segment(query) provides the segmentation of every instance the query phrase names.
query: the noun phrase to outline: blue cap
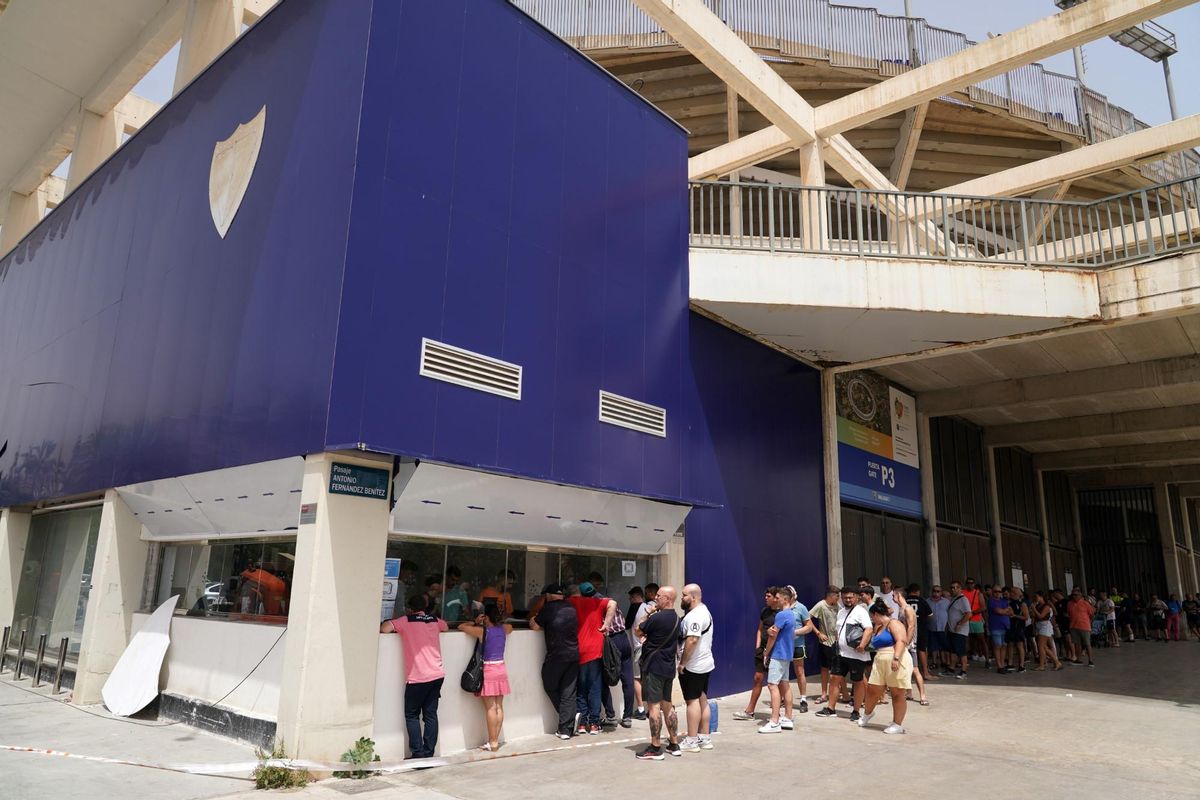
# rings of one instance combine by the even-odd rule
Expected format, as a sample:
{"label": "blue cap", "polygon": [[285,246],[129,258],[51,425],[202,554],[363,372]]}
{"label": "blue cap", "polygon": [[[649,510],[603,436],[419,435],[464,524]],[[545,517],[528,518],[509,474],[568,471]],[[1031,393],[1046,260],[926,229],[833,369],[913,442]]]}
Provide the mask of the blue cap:
{"label": "blue cap", "polygon": [[585,581],[579,585],[579,589],[582,596],[586,597],[590,597],[596,594],[596,590],[593,584]]}

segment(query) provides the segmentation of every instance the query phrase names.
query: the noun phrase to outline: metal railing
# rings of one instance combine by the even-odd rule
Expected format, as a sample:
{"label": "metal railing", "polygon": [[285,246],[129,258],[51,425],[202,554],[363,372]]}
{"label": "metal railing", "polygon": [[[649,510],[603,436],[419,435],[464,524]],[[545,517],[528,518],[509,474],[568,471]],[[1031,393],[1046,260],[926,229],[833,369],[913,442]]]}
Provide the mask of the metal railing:
{"label": "metal railing", "polygon": [[[841,5],[825,0],[704,0],[705,4],[752,47],[778,51],[781,57],[827,60],[832,66],[875,70],[887,78],[912,69],[914,57],[921,65],[959,52],[977,44],[963,34],[935,26],[921,18],[882,14],[874,9]],[[966,88],[962,93],[972,103],[1002,108],[1016,117],[1044,124],[1051,130],[1075,134],[1092,144],[1149,127],[1102,95],[1081,85],[1076,77],[1049,71],[1037,62]],[[509,0],[577,48],[588,51],[619,47],[669,47],[678,45],[630,0]],[[1200,155],[1190,151],[1137,168],[1151,181],[1162,182],[1200,173]]]}
{"label": "metal railing", "polygon": [[796,186],[748,182],[711,181],[689,183],[690,241],[693,247],[944,260],[948,261],[1099,269],[1200,247],[1200,178],[1196,176],[1089,202]]}

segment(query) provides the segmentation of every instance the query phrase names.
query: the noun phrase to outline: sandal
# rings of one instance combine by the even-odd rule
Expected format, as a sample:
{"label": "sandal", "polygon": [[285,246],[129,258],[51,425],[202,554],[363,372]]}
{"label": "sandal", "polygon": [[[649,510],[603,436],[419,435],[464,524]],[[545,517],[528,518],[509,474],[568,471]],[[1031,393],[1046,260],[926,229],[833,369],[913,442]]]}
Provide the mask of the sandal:
{"label": "sandal", "polygon": [[815,702],[816,705],[825,705],[829,698],[825,695],[821,695]]}
{"label": "sandal", "polygon": [[929,706],[931,702],[927,699],[922,699],[917,702],[921,706]]}
{"label": "sandal", "polygon": [[498,743],[493,747],[490,743],[486,743],[481,746],[480,750],[486,752],[495,752],[499,750],[500,746]]}

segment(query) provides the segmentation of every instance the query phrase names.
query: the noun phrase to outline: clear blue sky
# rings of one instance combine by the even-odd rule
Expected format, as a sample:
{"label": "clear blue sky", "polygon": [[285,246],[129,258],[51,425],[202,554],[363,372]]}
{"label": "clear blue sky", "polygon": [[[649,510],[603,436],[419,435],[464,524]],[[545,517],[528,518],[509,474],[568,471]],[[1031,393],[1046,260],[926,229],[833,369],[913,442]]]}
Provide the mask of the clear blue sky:
{"label": "clear blue sky", "polygon": [[[1149,124],[1166,123],[1170,118],[1161,66],[1105,38],[1085,46],[1087,84]],[[988,31],[997,34],[1012,30],[1058,11],[1051,0],[911,0],[914,15],[925,18],[935,25],[964,33],[976,42],[986,39]],[[1200,64],[1200,7],[1200,3],[1156,20],[1177,34],[1180,51],[1171,61],[1180,116],[1200,113]],[[162,103],[170,96],[178,45],[144,79],[134,91]],[[874,7],[883,13],[903,15],[904,0],[836,0],[842,4]],[[1074,76],[1074,62],[1069,51],[1042,62],[1050,69]]]}
{"label": "clear blue sky", "polygon": [[[1084,46],[1087,69],[1084,80],[1090,88],[1107,96],[1112,102],[1131,111],[1140,119],[1150,124],[1158,124],[1171,120],[1161,65],[1105,38]],[[1059,11],[1051,0],[910,0],[914,15],[940,27],[961,32],[977,42],[985,39],[988,32],[998,34],[1010,31]],[[1170,59],[1180,117],[1200,112],[1200,83],[1195,79],[1200,73],[1200,3],[1154,20],[1177,34],[1179,52]],[[835,0],[840,4],[873,7],[883,13],[900,15],[904,13],[904,0]],[[1049,69],[1069,75],[1075,74],[1073,55],[1068,51],[1041,62]]]}

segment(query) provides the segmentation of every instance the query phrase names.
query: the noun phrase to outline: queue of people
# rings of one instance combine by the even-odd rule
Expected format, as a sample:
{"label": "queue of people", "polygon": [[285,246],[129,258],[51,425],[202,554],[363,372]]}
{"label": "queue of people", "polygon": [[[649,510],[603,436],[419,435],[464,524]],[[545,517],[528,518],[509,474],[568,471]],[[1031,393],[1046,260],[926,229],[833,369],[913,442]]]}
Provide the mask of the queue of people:
{"label": "queue of people", "polygon": [[[795,729],[794,713],[808,713],[807,634],[816,636],[820,683],[816,717],[836,719],[838,702],[850,707],[849,720],[865,729],[884,706],[891,705],[891,722],[881,728],[886,735],[902,734],[910,701],[927,707],[926,682],[945,678],[966,679],[973,661],[1001,674],[1063,669],[1065,664],[1094,666],[1093,649],[1141,640],[1178,641],[1190,635],[1200,642],[1200,605],[1195,596],[1142,599],[1119,591],[1035,591],[1028,597],[1022,587],[978,585],[972,578],[934,586],[927,600],[919,584],[897,585],[884,576],[878,589],[864,576],[853,586],[830,586],[810,611],[792,586],[768,586],[756,622],[753,681],[746,709],[733,713],[734,720],[757,720],[755,712],[765,688],[771,713],[758,729],[759,734],[776,734]],[[546,585],[530,613],[529,628],[545,633],[542,688],[557,712],[557,737],[598,736],[604,728],[631,727],[635,719],[648,722],[650,742],[635,755],[644,761],[713,749],[708,683],[716,665],[713,655],[714,622],[697,583],[682,588],[650,584],[630,590],[626,611],[589,582]],[[380,631],[401,635],[407,679],[404,708],[412,758],[431,757],[437,744],[437,704],[445,677],[438,636],[450,627],[429,611],[429,592],[407,597],[407,615],[383,622]],[[456,628],[480,641],[484,680],[477,694],[484,706],[489,753],[501,748],[505,698],[511,691],[503,655],[512,626],[504,621],[505,574],[497,581],[491,603],[464,606],[478,613]],[[620,682],[623,700],[620,718],[616,716],[612,692]],[[676,678],[685,711],[682,727],[676,709]]]}

